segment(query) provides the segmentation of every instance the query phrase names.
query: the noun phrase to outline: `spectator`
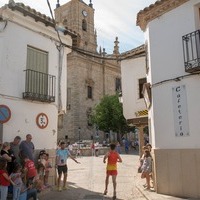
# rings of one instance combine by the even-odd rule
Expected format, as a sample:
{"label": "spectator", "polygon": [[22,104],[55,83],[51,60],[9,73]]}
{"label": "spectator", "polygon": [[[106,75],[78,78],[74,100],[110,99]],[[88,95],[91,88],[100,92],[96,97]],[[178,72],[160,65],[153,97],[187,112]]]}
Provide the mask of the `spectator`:
{"label": "spectator", "polygon": [[34,144],[30,141],[32,140],[32,136],[31,134],[27,134],[26,136],[26,140],[25,140],[21,142],[19,147],[20,151],[20,153],[21,157],[27,156],[25,157],[27,157],[34,162],[34,148],[35,150]]}
{"label": "spectator", "polygon": [[25,176],[28,184],[33,182],[33,180],[37,174],[37,170],[36,170],[34,162],[31,160],[26,156],[24,158],[24,166],[25,174],[26,174]]}
{"label": "spectator", "polygon": [[49,186],[48,181],[50,169],[52,168],[51,164],[49,160],[49,155],[47,152],[45,155],[45,161],[46,159],[45,165],[45,169],[44,182],[45,186]]}
{"label": "spectator", "polygon": [[12,181],[11,179],[8,175],[6,168],[7,164],[7,160],[4,158],[0,158],[0,184],[1,182],[0,187],[1,195],[0,193],[1,200],[6,200],[7,198],[8,191],[8,187],[10,184],[11,182],[14,186],[15,185]]}
{"label": "spectator", "polygon": [[91,146],[92,156],[94,156],[95,148],[95,146],[93,142]]}
{"label": "spectator", "polygon": [[34,200],[38,200],[37,195],[37,189],[33,188],[33,187],[32,183],[28,184],[27,188],[26,185],[23,183],[21,190],[21,191],[20,195],[19,200],[30,200],[28,199]]}
{"label": "spectator", "polygon": [[116,150],[120,155],[121,151],[121,147],[119,142],[117,142],[116,149]]}
{"label": "spectator", "polygon": [[7,170],[9,175],[11,174],[14,168],[14,164],[15,158],[11,151],[10,150],[10,144],[11,143],[5,142],[3,143],[3,147],[1,151],[1,156],[5,158],[7,162]]}
{"label": "spectator", "polygon": [[145,189],[150,190],[150,175],[152,171],[152,158],[150,153],[149,150],[145,150],[144,153],[144,160],[141,168],[142,170],[141,178],[146,178],[146,184],[147,188]]}
{"label": "spectator", "polygon": [[21,164],[21,160],[19,156],[20,151],[19,146],[20,140],[21,142],[21,137],[20,136],[16,136],[13,141],[13,142],[10,143],[10,149],[15,157],[17,159],[15,161],[19,164]]}
{"label": "spectator", "polygon": [[16,165],[13,171],[10,176],[11,180],[16,184],[13,187],[13,200],[19,200],[19,198],[21,190],[23,184],[21,174],[22,176],[21,169],[22,171],[22,166],[18,164],[19,165]]}
{"label": "spectator", "polygon": [[72,143],[71,145],[69,141],[68,145],[68,149],[71,155],[73,154],[73,146]]}
{"label": "spectator", "polygon": [[129,142],[126,138],[125,141],[125,151],[127,155],[129,151]]}
{"label": "spectator", "polygon": [[44,189],[45,189],[44,184],[44,176],[45,168],[43,164],[42,163],[38,163],[37,168],[37,174],[34,179],[34,182],[36,186],[37,191],[40,192]]}
{"label": "spectator", "polygon": [[96,142],[95,145],[95,156],[98,157],[99,153],[99,142]]}

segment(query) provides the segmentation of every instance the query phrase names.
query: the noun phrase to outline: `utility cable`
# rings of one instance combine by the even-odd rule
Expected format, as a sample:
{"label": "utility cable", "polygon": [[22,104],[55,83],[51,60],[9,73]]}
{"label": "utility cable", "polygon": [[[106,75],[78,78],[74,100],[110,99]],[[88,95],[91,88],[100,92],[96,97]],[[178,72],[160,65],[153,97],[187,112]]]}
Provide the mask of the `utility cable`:
{"label": "utility cable", "polygon": [[57,46],[58,50],[60,50],[60,47],[63,46],[69,48],[74,51],[80,54],[87,56],[96,58],[106,60],[113,60],[118,62],[119,61],[125,60],[134,57],[134,55],[132,56],[128,56],[127,58],[123,56],[122,58],[120,55],[120,54],[115,56],[111,55],[110,56],[109,58],[107,55],[107,57],[99,55],[93,52],[78,48],[79,47],[74,47],[66,44],[62,42],[59,32],[56,27],[56,23],[54,18],[53,15],[53,14],[50,3],[49,4],[49,0],[47,0],[47,2],[50,12],[51,16],[55,26],[54,28],[57,33],[60,44],[60,45]]}

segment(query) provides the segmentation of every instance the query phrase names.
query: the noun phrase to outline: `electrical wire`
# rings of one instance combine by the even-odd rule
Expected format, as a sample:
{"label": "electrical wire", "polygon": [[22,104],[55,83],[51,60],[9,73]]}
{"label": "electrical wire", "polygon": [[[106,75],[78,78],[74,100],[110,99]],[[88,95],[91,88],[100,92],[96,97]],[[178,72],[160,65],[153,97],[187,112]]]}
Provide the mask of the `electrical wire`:
{"label": "electrical wire", "polygon": [[178,82],[179,81],[184,78],[196,75],[200,75],[200,72],[196,73],[188,74],[180,76],[174,78],[168,79],[155,83],[151,85],[151,88],[159,85],[167,82],[174,81]]}
{"label": "electrical wire", "polygon": [[[126,60],[126,57],[122,58],[119,53],[119,55],[110,55],[110,57],[107,56],[107,57],[100,55],[97,54],[93,52],[78,48],[79,47],[74,47],[66,44],[62,42],[59,32],[56,28],[56,25],[55,20],[53,16],[53,14],[50,3],[49,4],[49,0],[47,0],[47,2],[50,12],[52,18],[54,22],[55,26],[54,28],[57,33],[60,44],[58,46],[57,44],[57,49],[60,50],[60,47],[63,46],[69,48],[74,51],[78,53],[83,55],[92,57],[105,60],[113,60],[118,62],[119,61]],[[130,59],[130,55],[128,58]]]}

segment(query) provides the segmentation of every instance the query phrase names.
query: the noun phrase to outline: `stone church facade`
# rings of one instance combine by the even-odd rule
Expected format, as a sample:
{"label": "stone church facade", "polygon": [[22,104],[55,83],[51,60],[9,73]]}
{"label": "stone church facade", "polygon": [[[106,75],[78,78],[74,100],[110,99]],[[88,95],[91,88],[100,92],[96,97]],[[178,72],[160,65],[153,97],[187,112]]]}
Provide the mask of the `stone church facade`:
{"label": "stone church facade", "polygon": [[[105,95],[111,95],[116,94],[116,92],[121,86],[121,77],[120,64],[116,59],[119,54],[118,47],[118,40],[116,39],[113,54],[111,55],[106,54],[104,48],[102,52],[97,52],[97,36],[94,25],[94,9],[91,0],[89,5],[80,0],[73,0],[61,6],[58,6],[55,13],[56,22],[68,29],[74,31],[80,35],[76,38],[73,38],[73,51],[68,56],[67,83],[67,112],[59,117],[58,132],[58,139],[65,139],[68,141],[74,142],[80,140],[90,140],[91,138],[98,139],[100,141],[104,140],[106,135],[91,125],[89,118],[93,107],[100,102],[100,99]],[[81,51],[81,53],[76,51],[76,48]],[[88,56],[88,54],[92,54],[92,56]]]}

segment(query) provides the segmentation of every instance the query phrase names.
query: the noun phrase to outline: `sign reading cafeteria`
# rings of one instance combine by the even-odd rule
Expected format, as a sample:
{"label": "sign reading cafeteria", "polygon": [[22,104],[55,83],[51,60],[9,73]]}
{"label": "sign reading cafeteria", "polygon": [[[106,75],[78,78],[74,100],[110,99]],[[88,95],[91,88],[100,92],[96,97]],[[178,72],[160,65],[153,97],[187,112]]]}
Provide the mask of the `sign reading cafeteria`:
{"label": "sign reading cafeteria", "polygon": [[48,123],[48,118],[46,114],[45,113],[41,113],[37,115],[36,119],[36,123],[39,128],[43,129],[47,127]]}
{"label": "sign reading cafeteria", "polygon": [[174,121],[175,131],[175,135],[178,136],[189,136],[189,125],[187,107],[187,102],[186,89],[185,85],[181,85],[172,88],[173,100]]}
{"label": "sign reading cafeteria", "polygon": [[11,112],[8,106],[4,105],[0,105],[0,123],[6,123],[8,120],[9,122],[9,120],[11,117]]}

